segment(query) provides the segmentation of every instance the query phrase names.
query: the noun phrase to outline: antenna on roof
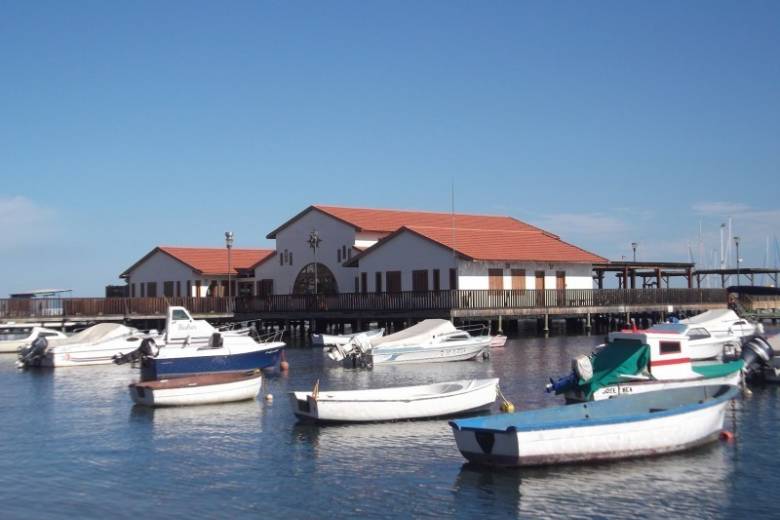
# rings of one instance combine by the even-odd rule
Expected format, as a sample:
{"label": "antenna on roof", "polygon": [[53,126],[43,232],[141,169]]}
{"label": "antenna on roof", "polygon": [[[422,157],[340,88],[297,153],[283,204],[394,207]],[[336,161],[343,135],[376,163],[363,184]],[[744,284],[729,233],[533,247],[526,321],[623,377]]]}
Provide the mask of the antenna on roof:
{"label": "antenna on roof", "polygon": [[[451,246],[453,258],[453,262],[455,270],[455,280],[457,281],[458,272],[457,274],[458,265],[456,256],[455,245],[455,188],[454,177],[451,182]],[[452,290],[456,288],[451,286],[448,288]],[[452,286],[452,280],[451,283]]]}

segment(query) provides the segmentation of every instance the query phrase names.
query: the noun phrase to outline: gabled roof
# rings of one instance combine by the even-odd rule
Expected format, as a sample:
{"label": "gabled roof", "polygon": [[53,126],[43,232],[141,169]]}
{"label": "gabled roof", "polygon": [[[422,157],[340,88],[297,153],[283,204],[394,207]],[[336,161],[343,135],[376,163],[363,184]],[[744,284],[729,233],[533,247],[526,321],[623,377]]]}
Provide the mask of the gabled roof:
{"label": "gabled roof", "polygon": [[460,256],[469,260],[488,261],[529,261],[590,264],[595,263],[606,262],[606,259],[563,241],[559,238],[537,229],[525,230],[496,230],[415,226],[404,226],[362,253],[354,257],[343,265],[350,266],[357,266],[360,259],[372,253],[401,233],[412,233],[453,251]]}
{"label": "gabled roof", "polygon": [[[137,267],[157,252],[162,252],[184,264],[202,275],[219,275],[226,276],[228,272],[228,258],[226,248],[205,248],[158,246],[122,273],[119,278],[125,278]],[[234,248],[231,250],[230,275],[238,274],[238,270],[254,269],[258,265],[267,260],[275,254],[275,250]]]}
{"label": "gabled roof", "polygon": [[479,215],[439,212],[340,207],[336,206],[312,205],[302,211],[267,235],[267,239],[274,239],[280,231],[292,224],[311,211],[318,211],[354,227],[356,231],[388,233],[394,232],[403,226],[420,226],[450,228],[466,228],[492,230],[512,230],[517,231],[532,230],[541,231],[540,229],[508,216]]}

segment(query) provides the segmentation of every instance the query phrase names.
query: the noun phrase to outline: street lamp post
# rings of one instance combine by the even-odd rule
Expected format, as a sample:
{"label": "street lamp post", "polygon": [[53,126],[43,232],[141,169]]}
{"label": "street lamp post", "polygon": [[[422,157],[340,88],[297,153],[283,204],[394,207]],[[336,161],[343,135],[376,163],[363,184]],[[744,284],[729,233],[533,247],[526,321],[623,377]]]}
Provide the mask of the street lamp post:
{"label": "street lamp post", "polygon": [[233,232],[227,231],[225,233],[225,242],[227,250],[228,270],[228,311],[232,310],[232,305],[231,300],[232,296],[231,283],[231,271],[232,267],[231,262],[231,251],[234,240],[234,236]]}
{"label": "street lamp post", "polygon": [[636,262],[636,250],[638,246],[638,243],[636,242],[632,242],[631,245],[633,252],[633,262]]}
{"label": "street lamp post", "polygon": [[734,239],[736,251],[736,269],[737,285],[739,285],[740,281],[740,258],[739,251],[740,237],[738,236],[734,236]]}
{"label": "street lamp post", "polygon": [[322,241],[318,234],[317,230],[312,230],[307,240],[308,245],[312,248],[314,257],[314,294],[316,295],[318,292],[318,267],[316,257],[316,253],[319,246]]}

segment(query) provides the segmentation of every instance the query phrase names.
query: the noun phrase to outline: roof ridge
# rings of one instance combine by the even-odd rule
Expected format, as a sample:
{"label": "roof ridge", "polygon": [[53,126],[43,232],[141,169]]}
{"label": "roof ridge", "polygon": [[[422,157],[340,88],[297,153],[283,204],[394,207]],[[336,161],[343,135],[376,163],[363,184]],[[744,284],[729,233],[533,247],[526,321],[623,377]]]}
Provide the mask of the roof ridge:
{"label": "roof ridge", "polygon": [[337,209],[376,211],[381,211],[401,213],[422,213],[434,215],[453,215],[476,217],[505,218],[515,220],[524,224],[530,225],[509,215],[488,214],[470,213],[464,213],[444,211],[421,210],[413,209],[381,208],[359,207],[347,206],[331,205],[313,204],[312,207],[324,210],[328,208]]}

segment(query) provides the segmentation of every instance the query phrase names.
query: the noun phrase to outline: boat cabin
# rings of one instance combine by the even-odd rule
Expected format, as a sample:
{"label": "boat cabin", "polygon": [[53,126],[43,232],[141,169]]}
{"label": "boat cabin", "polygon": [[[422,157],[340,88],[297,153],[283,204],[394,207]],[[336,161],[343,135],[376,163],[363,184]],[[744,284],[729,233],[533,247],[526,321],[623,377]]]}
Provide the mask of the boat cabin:
{"label": "boat cabin", "polygon": [[217,330],[205,320],[194,320],[186,308],[178,306],[170,306],[167,310],[165,337],[166,344],[182,342],[186,345],[197,339],[209,338]]}
{"label": "boat cabin", "polygon": [[626,330],[610,333],[608,337],[608,345],[617,344],[625,344],[629,346],[645,345],[649,347],[649,356],[648,369],[656,379],[684,379],[699,376],[692,369],[688,335],[686,334],[688,327],[683,324],[664,324],[664,328],[653,328],[645,330]]}

